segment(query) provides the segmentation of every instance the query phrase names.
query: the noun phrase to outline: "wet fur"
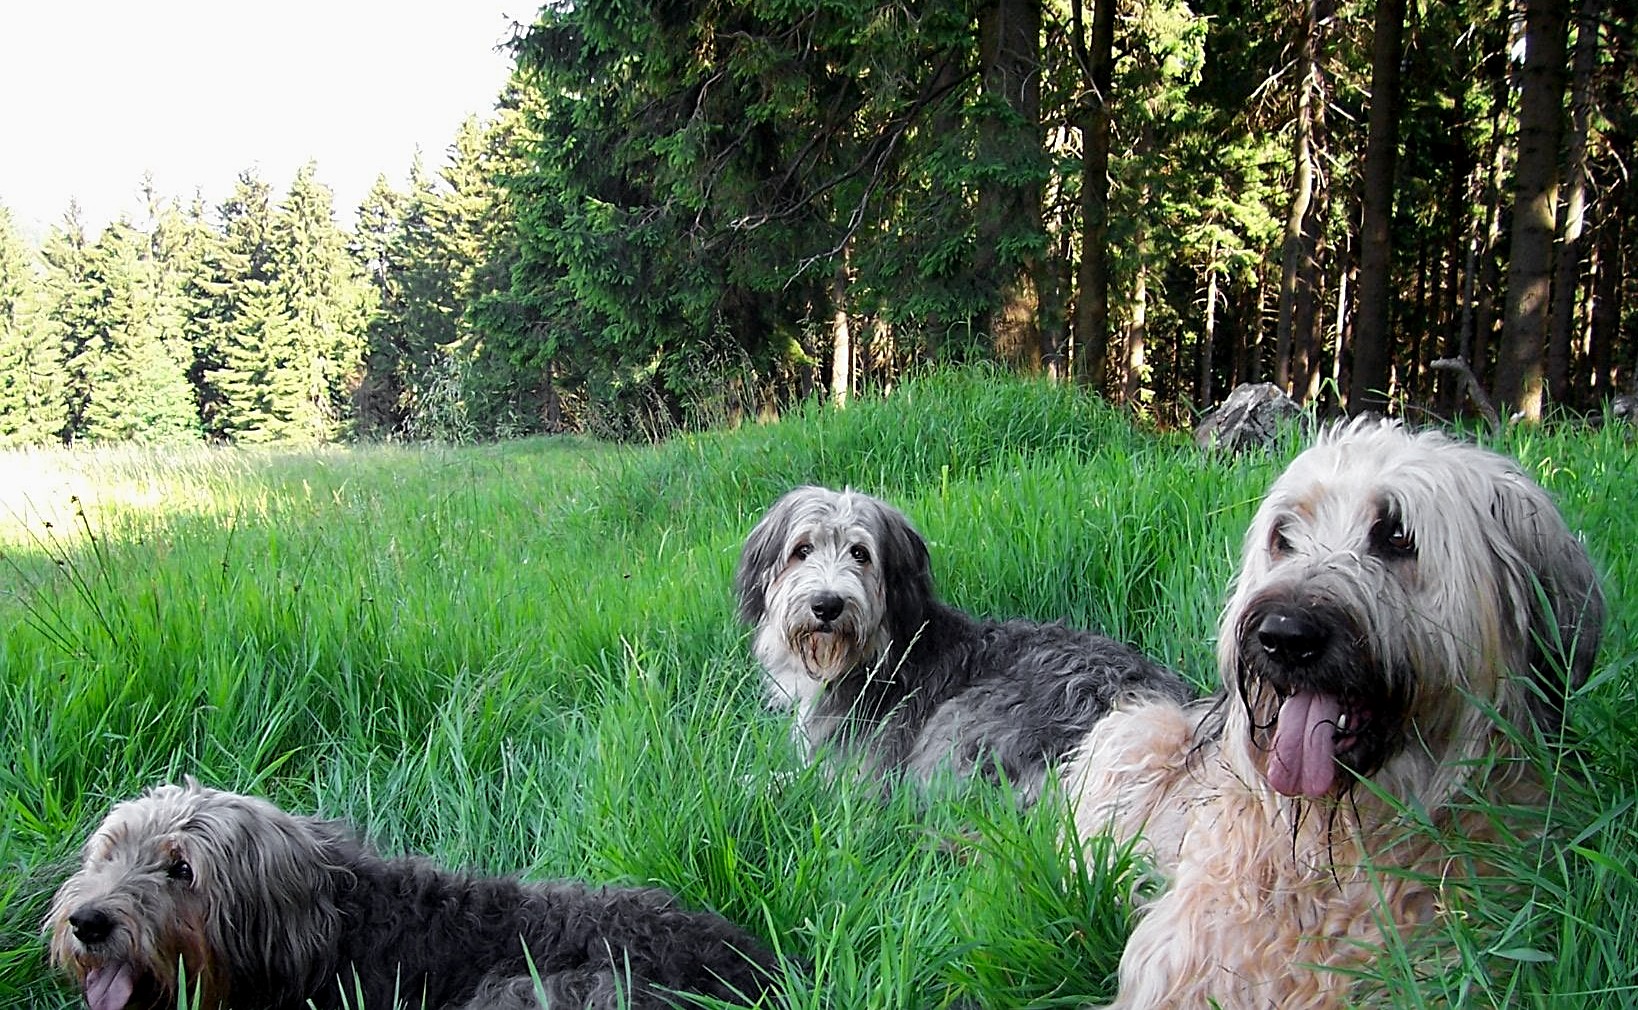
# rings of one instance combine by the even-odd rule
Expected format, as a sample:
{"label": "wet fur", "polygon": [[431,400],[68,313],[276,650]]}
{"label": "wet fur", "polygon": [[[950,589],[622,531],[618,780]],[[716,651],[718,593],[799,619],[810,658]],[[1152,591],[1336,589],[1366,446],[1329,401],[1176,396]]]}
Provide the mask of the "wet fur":
{"label": "wet fur", "polygon": [[[1122,708],[1090,732],[1066,777],[1080,834],[1140,838],[1168,885],[1143,911],[1121,959],[1116,1007],[1335,1007],[1361,997],[1352,974],[1392,936],[1409,936],[1446,906],[1442,893],[1473,869],[1442,844],[1451,834],[1502,845],[1531,826],[1495,822],[1472,799],[1525,812],[1541,804],[1545,786],[1513,743],[1518,732],[1557,733],[1567,697],[1590,673],[1602,628],[1603,600],[1587,553],[1544,492],[1505,457],[1433,432],[1413,433],[1391,422],[1362,421],[1331,428],[1275,481],[1246,534],[1242,563],[1221,622],[1218,653],[1222,693],[1189,706],[1160,702]],[[1335,781],[1324,794],[1270,784],[1276,734],[1285,701],[1305,691],[1334,698],[1342,716],[1316,728],[1333,734]],[[1294,650],[1282,636],[1287,621],[1322,629]],[[1435,831],[1422,830],[1400,812],[1424,810]]]}

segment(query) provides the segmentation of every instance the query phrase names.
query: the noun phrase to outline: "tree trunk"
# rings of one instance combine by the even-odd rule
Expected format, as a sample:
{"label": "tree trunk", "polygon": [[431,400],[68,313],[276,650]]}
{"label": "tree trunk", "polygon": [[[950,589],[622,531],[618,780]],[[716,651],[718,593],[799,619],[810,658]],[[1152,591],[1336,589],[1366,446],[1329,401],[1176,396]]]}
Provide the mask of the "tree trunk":
{"label": "tree trunk", "polygon": [[1078,273],[1074,329],[1077,381],[1096,391],[1104,392],[1107,384],[1107,357],[1109,340],[1108,177],[1111,137],[1110,110],[1114,55],[1113,43],[1116,0],[1096,0],[1089,43],[1084,32],[1083,0],[1072,0],[1072,47],[1089,88],[1077,120],[1082,136],[1082,178],[1081,182],[1082,252]]}
{"label": "tree trunk", "polygon": [[1302,6],[1296,69],[1295,153],[1292,195],[1284,230],[1276,339],[1274,381],[1284,392],[1291,393],[1293,349],[1302,338],[1302,305],[1306,299],[1311,306],[1316,264],[1317,229],[1313,220],[1317,179],[1316,164],[1316,119],[1323,105],[1318,82],[1318,55],[1321,12],[1319,8],[1322,0],[1306,0]]}
{"label": "tree trunk", "polygon": [[1333,335],[1334,347],[1330,378],[1334,393],[1342,402],[1340,406],[1347,407],[1343,383],[1344,378],[1343,363],[1351,350],[1350,337],[1353,331],[1354,319],[1348,310],[1350,304],[1349,293],[1357,274],[1357,267],[1350,256],[1344,256],[1338,266],[1336,309],[1336,321]]}
{"label": "tree trunk", "polygon": [[1618,181],[1606,195],[1598,226],[1598,243],[1594,303],[1591,326],[1591,355],[1593,363],[1593,386],[1596,403],[1605,403],[1619,392],[1614,383],[1615,358],[1614,351],[1620,337],[1626,252],[1625,227],[1628,213],[1621,204],[1636,202],[1625,198],[1631,187],[1630,182]]}
{"label": "tree trunk", "polygon": [[1417,256],[1414,275],[1414,290],[1409,313],[1403,314],[1399,326],[1406,333],[1408,341],[1403,364],[1399,369],[1401,395],[1407,400],[1423,398],[1425,390],[1421,381],[1423,362],[1427,352],[1429,331],[1430,245],[1424,241]]}
{"label": "tree trunk", "polygon": [[1559,230],[1562,237],[1555,273],[1547,351],[1547,395],[1557,402],[1575,405],[1570,383],[1574,309],[1580,289],[1586,182],[1586,162],[1592,95],[1592,79],[1597,60],[1598,23],[1605,5],[1601,0],[1583,0],[1579,16],[1572,79],[1571,127],[1565,159],[1565,183]]}
{"label": "tree trunk", "polygon": [[1463,246],[1463,259],[1459,294],[1456,356],[1468,361],[1472,367],[1479,367],[1474,356],[1474,343],[1476,322],[1475,301],[1486,214],[1483,198],[1484,188],[1481,179],[1485,166],[1474,164],[1466,189],[1468,200],[1467,229]]}
{"label": "tree trunk", "polygon": [[[1134,238],[1134,252],[1136,261],[1132,295],[1131,317],[1127,333],[1121,401],[1129,407],[1135,406],[1140,399],[1147,369],[1147,287],[1149,250],[1146,224],[1139,219]],[[1145,184],[1138,206],[1147,205],[1149,187]]]}
{"label": "tree trunk", "polygon": [[848,299],[848,260],[846,247],[838,259],[832,280],[832,304],[833,312],[832,335],[832,359],[830,379],[830,390],[832,402],[838,407],[845,407],[851,390],[853,346],[847,309]]}
{"label": "tree trunk", "polygon": [[1039,318],[1039,356],[1043,373],[1052,382],[1062,381],[1066,374],[1064,357],[1067,342],[1066,299],[1070,284],[1069,267],[1071,260],[1069,229],[1060,227],[1058,247],[1051,256],[1043,258],[1038,284],[1040,301]]}
{"label": "tree trunk", "polygon": [[1506,415],[1518,414],[1529,420],[1540,420],[1542,404],[1543,356],[1552,272],[1558,156],[1562,127],[1566,41],[1566,6],[1565,0],[1524,0],[1525,26],[1525,61],[1522,69],[1513,219],[1502,339],[1498,361],[1495,397]]}
{"label": "tree trunk", "polygon": [[1492,163],[1486,205],[1486,223],[1482,241],[1474,302],[1471,364],[1480,381],[1493,373],[1490,362],[1497,323],[1497,296],[1502,276],[1497,254],[1502,244],[1502,206],[1507,168],[1507,147],[1499,142]]}
{"label": "tree trunk", "polygon": [[1489,171],[1478,199],[1483,215],[1482,230],[1475,256],[1477,260],[1472,296],[1471,352],[1464,354],[1479,381],[1494,380],[1495,372],[1491,364],[1498,317],[1497,298],[1502,293],[1499,255],[1502,247],[1502,225],[1509,164],[1508,123],[1511,116],[1509,55],[1523,28],[1512,21],[1510,6],[1504,5],[1495,33],[1496,39],[1483,63],[1485,76],[1491,81],[1491,97]]}
{"label": "tree trunk", "polygon": [[1264,269],[1257,271],[1254,303],[1255,309],[1246,333],[1246,352],[1243,362],[1244,368],[1236,383],[1256,381],[1264,376],[1265,324],[1268,314],[1268,303],[1269,285]]}
{"label": "tree trunk", "polygon": [[1388,400],[1392,302],[1392,237],[1391,224],[1398,141],[1398,96],[1405,0],[1379,0],[1376,12],[1372,62],[1373,66],[1365,161],[1363,165],[1358,300],[1353,343],[1354,352],[1349,399],[1349,413],[1388,410]]}
{"label": "tree trunk", "polygon": [[[1448,229],[1443,247],[1443,268],[1436,310],[1438,322],[1438,353],[1443,357],[1459,356],[1463,353],[1458,333],[1464,249],[1469,216],[1464,209],[1467,205],[1465,200],[1467,173],[1453,172],[1450,177],[1450,193],[1447,203]],[[1435,376],[1436,388],[1442,392],[1442,398],[1437,401],[1443,416],[1454,417],[1459,406],[1455,384]]]}
{"label": "tree trunk", "polygon": [[1217,250],[1214,244],[1208,258],[1204,325],[1201,343],[1199,380],[1196,401],[1200,410],[1207,409],[1212,403],[1212,375],[1214,346],[1216,335],[1216,311],[1218,299],[1218,272],[1215,261]]}
{"label": "tree trunk", "polygon": [[[980,127],[979,161],[999,172],[980,183],[977,200],[977,246],[973,270],[980,286],[994,286],[997,298],[982,327],[990,335],[998,352],[1007,360],[1036,360],[1040,349],[1037,282],[1041,259],[1040,242],[1044,234],[1041,206],[1042,188],[1029,163],[1039,158],[1043,149],[1040,106],[1042,8],[1039,0],[994,0],[979,13],[980,59],[983,91],[990,103]],[[1034,250],[1021,256],[1005,252],[1023,246]]]}
{"label": "tree trunk", "polygon": [[565,428],[560,396],[555,381],[555,362],[549,361],[545,367],[543,376],[544,390],[544,417],[546,430],[551,433],[561,433]]}

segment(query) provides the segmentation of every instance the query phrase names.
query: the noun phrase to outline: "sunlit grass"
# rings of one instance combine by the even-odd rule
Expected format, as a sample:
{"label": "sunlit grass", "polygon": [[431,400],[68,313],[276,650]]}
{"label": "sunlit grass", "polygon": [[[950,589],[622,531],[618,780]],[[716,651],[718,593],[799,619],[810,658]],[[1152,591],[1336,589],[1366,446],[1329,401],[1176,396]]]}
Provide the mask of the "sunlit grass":
{"label": "sunlit grass", "polygon": [[[48,975],[37,924],[83,837],[113,801],[182,774],[354,821],[388,850],[414,849],[481,870],[661,884],[743,922],[787,951],[806,974],[791,1003],[806,1007],[1074,1006],[1107,998],[1138,867],[1116,850],[1071,859],[1058,847],[1063,815],[1050,800],[1025,817],[992,790],[883,801],[867,784],[798,767],[782,719],[766,712],[729,588],[738,549],[757,514],[793,483],[847,484],[894,500],[928,536],[942,595],[974,613],[1066,620],[1132,641],[1204,685],[1211,683],[1213,630],[1244,527],[1265,485],[1289,454],[1228,460],[1200,456],[1184,436],[1149,436],[1074,391],[983,374],[935,375],[839,412],[811,406],[779,422],[637,449],[549,439],[464,449],[387,446],[295,451],[204,448],[13,454],[0,461],[0,626],[0,1007],[71,1007],[76,999]],[[1389,960],[1380,969],[1401,1005],[1553,1005],[1557,994],[1584,993],[1574,1004],[1620,1006],[1634,1000],[1638,890],[1632,877],[1638,768],[1638,637],[1627,614],[1638,580],[1635,452],[1623,429],[1516,432],[1506,443],[1559,499],[1606,575],[1611,614],[1600,675],[1575,712],[1583,743],[1561,780],[1550,844],[1511,857],[1512,889],[1483,890],[1450,923],[1441,967]]]}

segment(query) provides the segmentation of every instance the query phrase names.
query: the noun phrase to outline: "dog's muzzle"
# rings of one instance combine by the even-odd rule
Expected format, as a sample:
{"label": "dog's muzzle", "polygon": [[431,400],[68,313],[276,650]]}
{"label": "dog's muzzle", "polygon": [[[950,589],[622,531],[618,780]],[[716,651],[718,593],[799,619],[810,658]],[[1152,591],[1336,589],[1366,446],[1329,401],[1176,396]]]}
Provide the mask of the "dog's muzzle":
{"label": "dog's muzzle", "polygon": [[819,593],[814,596],[810,604],[810,609],[814,617],[820,623],[820,630],[829,631],[831,626],[841,615],[845,608],[845,600],[841,595],[834,593]]}
{"label": "dog's muzzle", "polygon": [[117,924],[114,918],[102,909],[93,906],[77,909],[67,917],[73,935],[82,944],[88,947],[93,947],[106,941],[113,932]]}
{"label": "dog's muzzle", "polygon": [[1256,640],[1272,662],[1285,667],[1298,667],[1314,663],[1329,643],[1332,634],[1327,627],[1301,611],[1291,610],[1274,610],[1266,614],[1255,630]]}
{"label": "dog's muzzle", "polygon": [[[1255,607],[1242,629],[1240,653],[1243,675],[1265,686],[1279,702],[1269,729],[1267,782],[1282,795],[1315,798],[1336,792],[1345,768],[1363,776],[1377,769],[1392,748],[1389,729],[1402,705],[1346,614],[1334,608],[1274,600]],[[1254,684],[1242,685],[1253,693]]]}

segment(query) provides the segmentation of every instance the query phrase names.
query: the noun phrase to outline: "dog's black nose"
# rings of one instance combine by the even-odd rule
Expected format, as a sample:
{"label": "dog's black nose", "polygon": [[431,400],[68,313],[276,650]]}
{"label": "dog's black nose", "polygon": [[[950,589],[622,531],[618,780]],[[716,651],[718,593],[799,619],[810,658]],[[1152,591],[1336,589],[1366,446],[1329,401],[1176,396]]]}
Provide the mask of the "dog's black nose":
{"label": "dog's black nose", "polygon": [[840,616],[846,603],[841,596],[833,593],[823,593],[814,597],[811,604],[811,610],[816,619],[823,623],[830,623]]}
{"label": "dog's black nose", "polygon": [[1288,666],[1310,664],[1317,658],[1328,643],[1330,634],[1325,625],[1299,613],[1287,611],[1274,611],[1265,616],[1256,629],[1257,640],[1268,655],[1275,661]]}
{"label": "dog's black nose", "polygon": [[99,908],[79,909],[69,915],[68,920],[75,936],[82,943],[92,945],[100,943],[107,939],[113,931],[116,922],[111,916],[100,909]]}

